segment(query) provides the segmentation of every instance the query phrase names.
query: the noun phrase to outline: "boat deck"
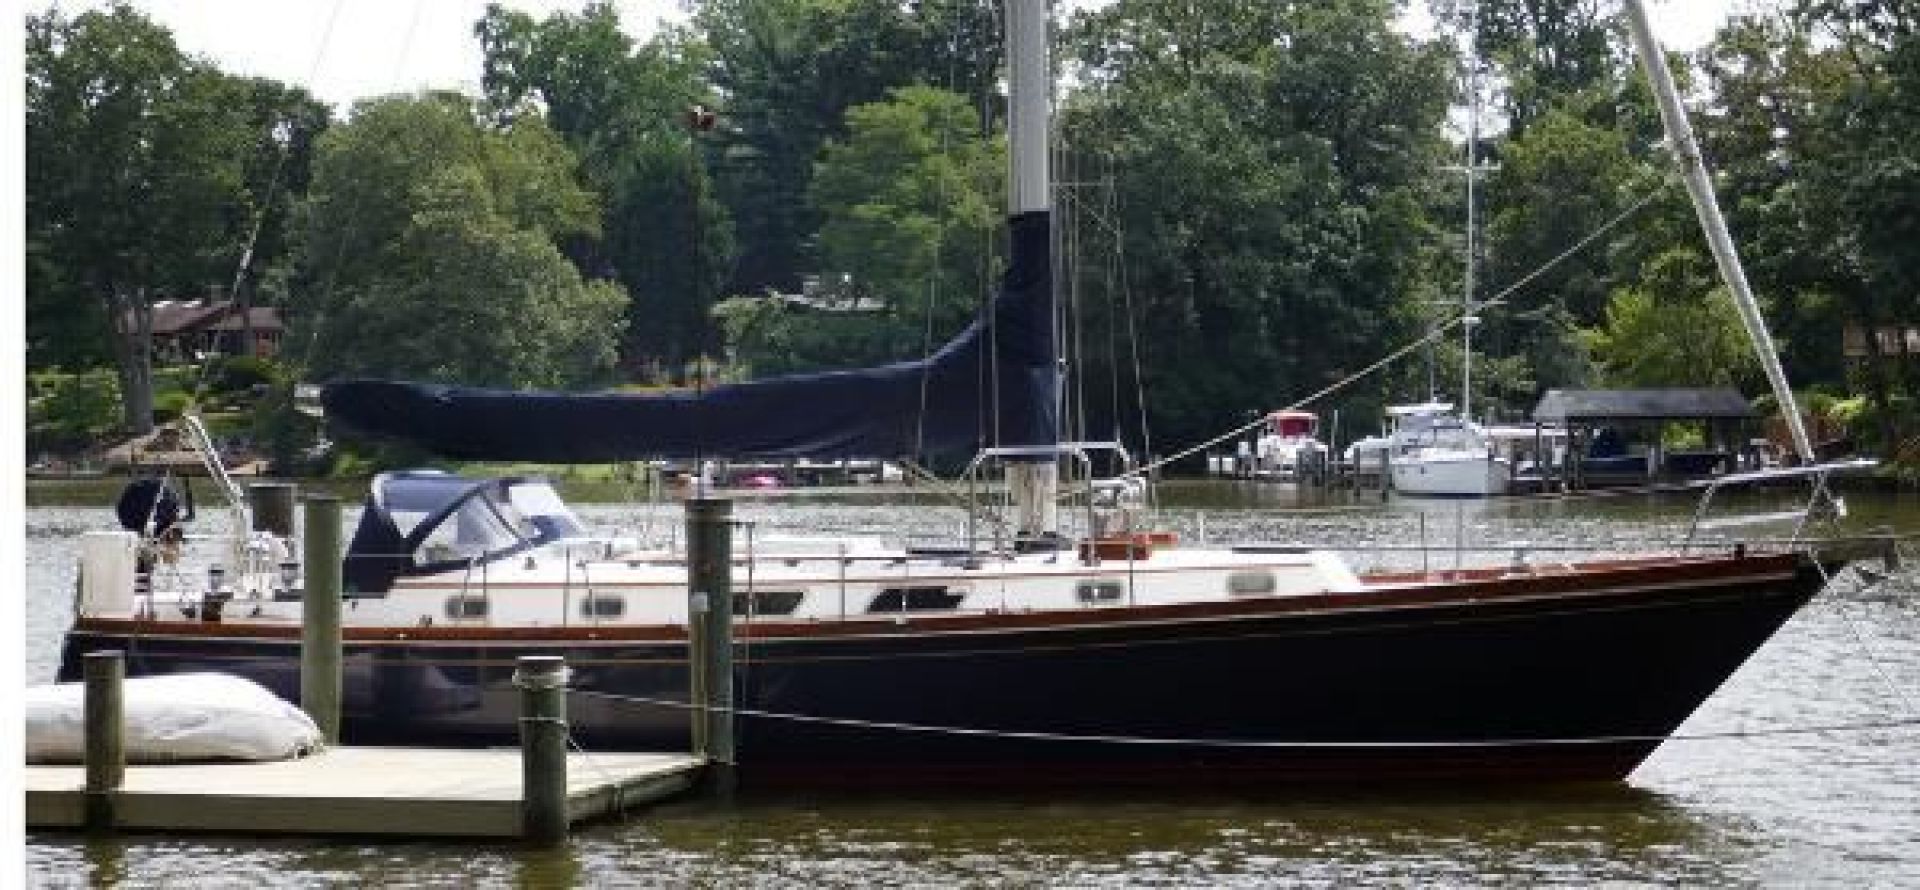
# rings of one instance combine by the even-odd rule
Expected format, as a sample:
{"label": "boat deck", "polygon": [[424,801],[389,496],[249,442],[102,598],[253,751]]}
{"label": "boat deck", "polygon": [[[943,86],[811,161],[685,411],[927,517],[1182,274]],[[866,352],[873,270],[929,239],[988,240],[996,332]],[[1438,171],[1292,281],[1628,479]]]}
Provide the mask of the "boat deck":
{"label": "boat deck", "polygon": [[[342,747],[297,760],[129,766],[115,802],[116,830],[193,831],[319,835],[432,835],[466,837],[518,837],[521,833],[522,754],[516,749],[455,749]],[[568,756],[568,820],[574,824],[656,802],[691,788],[706,762],[691,754],[573,753]],[[23,772],[28,827],[72,830],[85,824],[84,767],[77,765],[29,765]]]}

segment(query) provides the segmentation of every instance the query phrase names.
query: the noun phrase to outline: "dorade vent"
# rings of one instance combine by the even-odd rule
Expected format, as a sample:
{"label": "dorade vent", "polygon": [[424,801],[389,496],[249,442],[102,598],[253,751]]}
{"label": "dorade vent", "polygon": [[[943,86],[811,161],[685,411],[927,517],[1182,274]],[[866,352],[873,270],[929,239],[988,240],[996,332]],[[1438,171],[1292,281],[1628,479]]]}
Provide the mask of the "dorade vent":
{"label": "dorade vent", "polygon": [[909,611],[928,611],[951,610],[959,606],[965,596],[965,591],[954,591],[944,586],[913,586],[885,588],[871,601],[868,611],[874,613]]}
{"label": "dorade vent", "polygon": [[624,616],[626,609],[626,600],[623,596],[604,594],[591,594],[582,599],[580,605],[581,616],[589,618],[616,618]]}
{"label": "dorade vent", "polygon": [[455,595],[446,601],[446,613],[449,619],[456,621],[465,620],[484,619],[489,615],[488,600],[482,597],[470,595]]}
{"label": "dorade vent", "polygon": [[1124,594],[1124,585],[1119,579],[1088,579],[1077,582],[1075,590],[1077,601],[1082,604],[1103,604],[1119,602]]}
{"label": "dorade vent", "polygon": [[1277,585],[1275,577],[1270,570],[1233,572],[1227,579],[1227,590],[1230,595],[1239,596],[1268,595],[1275,592]]}
{"label": "dorade vent", "polygon": [[733,594],[732,610],[735,615],[774,616],[792,615],[804,599],[805,590],[757,590],[749,592],[737,592]]}

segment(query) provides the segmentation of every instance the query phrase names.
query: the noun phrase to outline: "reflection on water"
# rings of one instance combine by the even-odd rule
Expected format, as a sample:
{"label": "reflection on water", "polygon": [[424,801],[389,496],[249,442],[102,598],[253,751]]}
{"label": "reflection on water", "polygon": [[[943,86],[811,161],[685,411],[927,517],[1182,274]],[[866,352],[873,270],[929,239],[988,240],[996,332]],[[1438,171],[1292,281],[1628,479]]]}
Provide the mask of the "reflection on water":
{"label": "reflection on water", "polygon": [[[1654,883],[1692,885],[1900,884],[1920,876],[1920,728],[1769,735],[1781,728],[1920,718],[1920,561],[1910,560],[1904,572],[1876,589],[1844,577],[1795,618],[1686,724],[1681,734],[1756,733],[1746,737],[1669,742],[1624,785],[1385,794],[1263,792],[1235,797],[1149,794],[1010,797],[782,797],[677,803],[583,830],[564,851],[531,852],[509,845],[337,842],[207,837],[103,839],[47,834],[27,838],[27,872],[34,886],[306,886],[527,887],[770,883],[822,885],[1429,885]],[[1186,540],[1405,544],[1425,540],[1431,561],[1506,559],[1513,542],[1631,548],[1684,536],[1693,504],[1687,499],[1634,497],[1564,501],[1379,503],[1372,496],[1333,512],[1280,513],[1297,502],[1285,487],[1208,482],[1168,486],[1163,505]],[[33,507],[27,515],[27,671],[31,681],[50,678],[71,609],[73,535],[112,522],[103,508]],[[742,499],[735,510],[759,531],[823,528],[891,535],[961,531],[965,519],[925,492],[909,497],[857,492]],[[677,506],[586,506],[583,517],[601,532],[672,534],[682,520]],[[1920,529],[1920,504],[1913,498],[1854,495],[1845,530]],[[1742,507],[1779,510],[1776,494]],[[1403,552],[1386,561],[1417,565],[1423,555]],[[202,531],[215,532],[221,517],[205,512]]]}

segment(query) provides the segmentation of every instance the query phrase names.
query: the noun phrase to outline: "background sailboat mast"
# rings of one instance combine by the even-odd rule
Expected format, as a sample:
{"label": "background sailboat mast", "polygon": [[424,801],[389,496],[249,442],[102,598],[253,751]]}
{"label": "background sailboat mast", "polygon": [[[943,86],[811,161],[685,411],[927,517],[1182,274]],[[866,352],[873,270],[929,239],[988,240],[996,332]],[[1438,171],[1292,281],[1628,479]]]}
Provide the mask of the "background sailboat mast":
{"label": "background sailboat mast", "polygon": [[1470,420],[1472,416],[1472,335],[1476,323],[1474,294],[1477,239],[1476,182],[1479,173],[1477,153],[1479,134],[1480,100],[1477,56],[1478,2],[1471,9],[1466,51],[1468,108],[1468,128],[1465,150],[1465,186],[1466,220],[1463,292],[1462,346],[1463,350],[1462,381],[1460,417]]}
{"label": "background sailboat mast", "polygon": [[[1007,42],[1009,97],[1010,213],[1015,214],[1050,211],[1052,203],[1049,163],[1050,129],[1050,78],[1046,0],[1009,0],[1005,6]],[[1058,527],[1058,459],[1050,458],[1043,461],[1021,461],[1008,464],[1008,477],[1015,508],[1017,534],[1028,537],[1056,534]]]}
{"label": "background sailboat mast", "polygon": [[1671,146],[1682,168],[1692,202],[1722,276],[1731,291],[1736,306],[1787,423],[1799,458],[1808,464],[1814,461],[1814,452],[1793,392],[1788,385],[1777,351],[1753,295],[1719,209],[1704,160],[1683,109],[1663,53],[1652,32],[1646,12],[1640,0],[1627,0],[1625,7],[1633,41],[1658,103]]}

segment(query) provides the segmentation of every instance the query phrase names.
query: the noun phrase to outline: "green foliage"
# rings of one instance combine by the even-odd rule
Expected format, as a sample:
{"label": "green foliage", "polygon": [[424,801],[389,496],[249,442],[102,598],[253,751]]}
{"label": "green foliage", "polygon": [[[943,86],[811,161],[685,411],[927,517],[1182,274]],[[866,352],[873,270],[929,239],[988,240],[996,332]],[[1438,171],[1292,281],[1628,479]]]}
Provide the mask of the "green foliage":
{"label": "green foliage", "polygon": [[[111,355],[121,372],[128,427],[138,430],[148,425],[145,344],[123,330],[154,298],[203,293],[208,285],[230,283],[252,221],[286,201],[279,187],[304,181],[304,146],[327,119],[325,109],[300,92],[270,82],[233,77],[179,51],[170,33],[130,7],[118,4],[69,18],[55,7],[28,17],[26,47],[28,358],[36,367],[93,365]],[[260,249],[276,251],[282,214],[262,232]],[[284,165],[278,159],[280,139],[293,146]]]}
{"label": "green foliage", "polygon": [[1697,253],[1681,248],[1659,256],[1648,269],[1644,284],[1616,290],[1606,312],[1605,325],[1589,334],[1589,343],[1607,385],[1622,387],[1716,386],[1751,387],[1757,376],[1758,364],[1737,312],[1724,290],[1710,287],[1711,265]]}
{"label": "green foliage", "polygon": [[714,105],[712,90],[700,77],[708,57],[701,44],[674,30],[638,46],[620,30],[617,12],[611,4],[595,2],[578,14],[554,13],[542,21],[492,4],[475,28],[483,49],[488,112],[500,120],[518,120],[544,109],[544,119],[579,156],[579,173],[604,206],[604,238],[596,244],[576,245],[572,253],[583,269],[611,268],[633,298],[621,358],[630,370],[658,361],[677,366],[685,357],[705,351],[710,340],[706,310],[726,277],[734,253],[733,226],[709,182],[714,157],[693,137],[686,111],[696,104]]}
{"label": "green foliage", "polygon": [[65,448],[81,447],[112,431],[118,423],[120,410],[120,393],[116,375],[108,369],[97,369],[79,373],[43,372],[29,376],[26,423],[29,440],[40,447]]}
{"label": "green foliage", "polygon": [[156,393],[153,409],[155,419],[159,424],[179,419],[193,403],[192,395],[183,391],[174,390]]}
{"label": "green foliage", "polygon": [[[1406,307],[1430,295],[1431,225],[1425,214],[1443,147],[1437,136],[1447,107],[1448,54],[1437,45],[1416,43],[1393,29],[1391,3],[1203,5],[1163,0],[1121,0],[1077,19],[1072,46],[1087,81],[1061,124],[1078,169],[1113,172],[1127,277],[1082,298],[1095,331],[1133,300],[1133,321],[1152,333],[1141,348],[1155,434],[1194,439],[1239,422],[1246,410],[1286,403],[1346,375],[1406,336],[1413,315]],[[1118,423],[1090,404],[1095,430]],[[1107,363],[1123,368],[1130,359],[1116,354]]]}
{"label": "green foliage", "polygon": [[690,3],[693,27],[712,51],[711,85],[724,98],[727,126],[719,135],[725,172],[717,184],[737,226],[740,254],[727,290],[733,293],[758,293],[770,287],[791,292],[812,269],[807,245],[823,220],[807,200],[815,162],[827,141],[844,136],[846,109],[884,100],[890,90],[915,83],[944,88],[967,97],[970,106],[983,109],[994,103],[1001,51],[997,5],[958,0],[901,3],[896,0],[696,0]]}
{"label": "green foliage", "polygon": [[[210,370],[209,405],[267,386],[254,435],[290,465],[309,452],[318,432],[291,405],[286,379],[372,373],[504,386],[583,386],[644,377],[652,382],[845,366],[917,355],[961,326],[995,277],[1003,182],[999,4],[956,0],[696,0],[687,24],[635,42],[607,1],[538,19],[494,5],[477,24],[484,102],[444,93],[366,101],[343,126],[297,87],[220,73],[130,6],[26,17],[26,346],[32,369],[118,367],[121,378],[35,376],[27,413],[34,442],[81,442],[113,432],[99,405],[125,393],[123,426],[139,427],[150,391],[172,412],[200,382],[197,369],[147,374],[139,348],[112,328],[158,298],[192,296],[231,282],[256,222],[261,226],[245,281],[254,299],[293,310],[292,368],[239,359]],[[1157,439],[1189,442],[1345,377],[1413,337],[1461,295],[1463,199],[1449,106],[1460,106],[1456,41],[1405,36],[1392,0],[1203,4],[1181,0],[1082,3],[1058,42],[1068,78],[1057,120],[1063,312],[1075,380],[1112,397],[1073,392],[1069,414],[1105,430],[1132,420],[1131,390],[1143,383]],[[1902,356],[1842,357],[1843,328],[1920,324],[1920,41],[1909,4],[1781,0],[1729,24],[1695,60],[1676,58],[1729,219],[1793,380],[1837,395],[1823,413],[1871,450],[1920,457],[1920,364]],[[1481,298],[1531,275],[1659,186],[1669,164],[1646,89],[1629,59],[1612,0],[1482,0],[1475,44],[1493,109],[1478,154],[1499,164],[1482,194]],[[1511,292],[1475,332],[1475,403],[1522,411],[1545,386],[1758,384],[1743,334],[1718,293],[1685,195],[1673,184],[1614,230]],[[1426,374],[1416,358],[1335,397],[1365,404],[1418,396]],[[1429,0],[1444,35],[1466,27],[1466,0]],[[1442,387],[1458,386],[1458,337],[1436,349]],[[730,294],[793,293],[810,280],[809,297],[843,312]],[[691,131],[685,111],[698,102],[721,112],[712,132]],[[708,361],[723,340],[731,365],[718,376]],[[419,456],[361,450],[374,463]]]}
{"label": "green foliage", "polygon": [[308,365],[315,376],[378,375],[507,387],[587,385],[607,379],[613,367],[626,299],[616,284],[585,281],[556,245],[561,240],[594,235],[599,221],[592,196],[572,181],[573,156],[539,118],[517,120],[500,130],[484,127],[467,100],[449,93],[362,102],[349,122],[328,133],[321,143],[303,222],[304,266],[317,284],[306,310],[323,324]]}
{"label": "green foliage", "polygon": [[270,386],[286,380],[286,371],[274,359],[252,356],[223,356],[213,361],[208,370],[209,389],[215,393],[232,394],[246,393],[258,386]]}

